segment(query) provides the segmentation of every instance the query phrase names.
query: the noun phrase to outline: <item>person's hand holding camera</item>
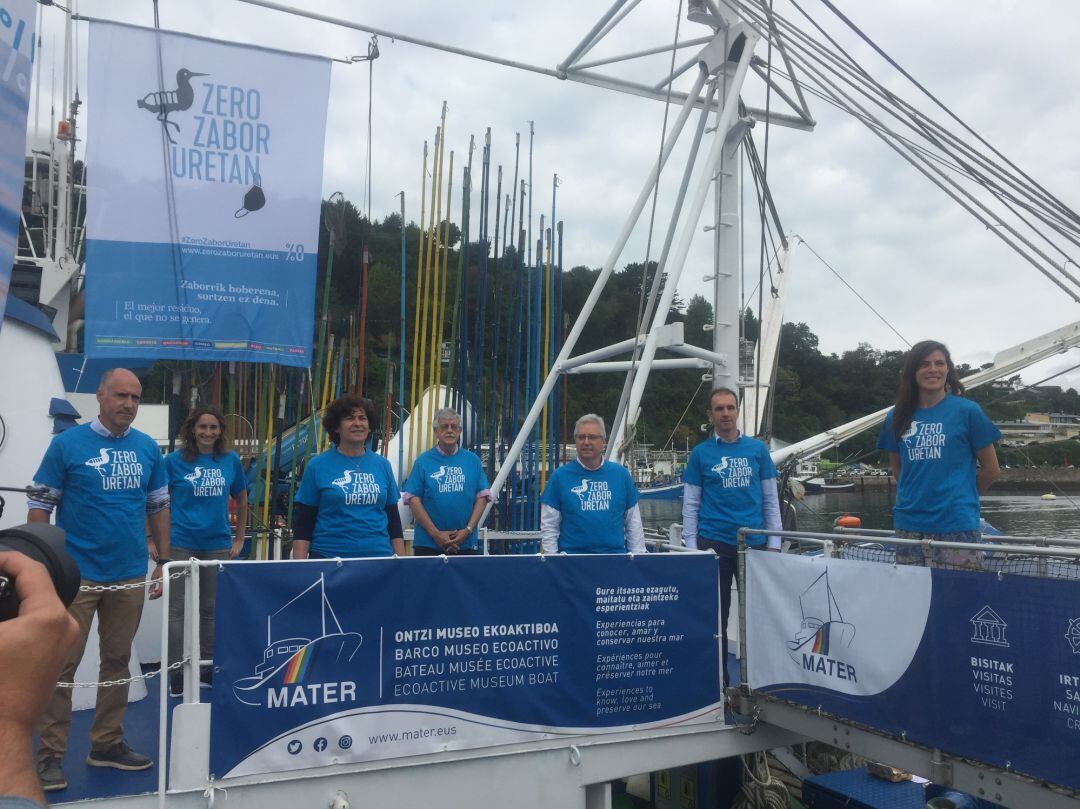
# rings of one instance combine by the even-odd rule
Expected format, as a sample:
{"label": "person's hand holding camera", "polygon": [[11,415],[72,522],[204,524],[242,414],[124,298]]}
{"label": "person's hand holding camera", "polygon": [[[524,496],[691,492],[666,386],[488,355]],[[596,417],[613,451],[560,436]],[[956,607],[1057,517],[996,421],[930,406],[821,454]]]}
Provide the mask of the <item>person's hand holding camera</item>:
{"label": "person's hand holding camera", "polygon": [[65,657],[78,638],[78,624],[69,614],[57,594],[49,574],[43,565],[18,552],[0,552],[0,573],[12,581],[19,601],[17,616],[0,624],[0,752],[0,794],[21,796],[40,802],[44,800],[32,763],[31,739],[33,726],[52,694]]}

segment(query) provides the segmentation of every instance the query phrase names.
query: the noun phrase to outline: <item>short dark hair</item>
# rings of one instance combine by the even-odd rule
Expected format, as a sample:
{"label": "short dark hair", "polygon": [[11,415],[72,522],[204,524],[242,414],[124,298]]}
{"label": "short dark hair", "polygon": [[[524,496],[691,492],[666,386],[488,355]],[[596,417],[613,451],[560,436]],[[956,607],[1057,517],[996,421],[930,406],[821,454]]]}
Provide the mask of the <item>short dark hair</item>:
{"label": "short dark hair", "polygon": [[726,387],[718,387],[711,391],[709,399],[709,409],[711,410],[714,398],[718,395],[729,395],[733,397],[735,401],[736,407],[739,407],[739,395],[733,390]]}
{"label": "short dark hair", "polygon": [[326,408],[323,419],[323,425],[327,432],[331,441],[335,446],[339,444],[340,438],[339,428],[342,421],[356,410],[364,411],[372,433],[376,432],[376,413],[374,404],[371,399],[352,396],[342,396],[335,400]]}
{"label": "short dark hair", "polygon": [[183,442],[182,457],[189,462],[198,457],[198,449],[194,431],[195,425],[203,415],[210,415],[217,419],[221,429],[218,437],[215,441],[212,451],[213,457],[217,459],[226,452],[227,444],[227,435],[226,424],[223,414],[214,406],[200,406],[193,409],[181,426],[179,432]]}

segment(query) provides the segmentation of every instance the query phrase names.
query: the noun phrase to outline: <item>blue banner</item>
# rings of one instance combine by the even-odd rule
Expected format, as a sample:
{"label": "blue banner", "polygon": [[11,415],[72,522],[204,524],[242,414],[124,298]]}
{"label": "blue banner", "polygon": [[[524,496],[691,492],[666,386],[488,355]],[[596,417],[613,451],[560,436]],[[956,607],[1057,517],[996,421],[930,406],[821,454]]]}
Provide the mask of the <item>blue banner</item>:
{"label": "blue banner", "polygon": [[1,0],[0,5],[0,145],[0,270],[0,327],[3,322],[17,243],[24,186],[27,113],[35,51],[35,19],[37,4],[31,0]]}
{"label": "blue banner", "polygon": [[818,558],[749,554],[747,596],[749,682],[754,689],[864,724],[910,741],[1068,787],[1080,788],[1076,751],[1080,745],[1080,580],[1011,575]]}
{"label": "blue banner", "polygon": [[717,567],[709,555],[656,555],[640,556],[417,558],[226,565],[218,578],[210,770],[219,778],[586,734],[717,720],[720,710]]}
{"label": "blue banner", "polygon": [[90,357],[262,361],[305,367],[311,362],[325,120],[330,75],[329,60],[96,21],[91,25],[88,111],[87,250],[86,354]]}

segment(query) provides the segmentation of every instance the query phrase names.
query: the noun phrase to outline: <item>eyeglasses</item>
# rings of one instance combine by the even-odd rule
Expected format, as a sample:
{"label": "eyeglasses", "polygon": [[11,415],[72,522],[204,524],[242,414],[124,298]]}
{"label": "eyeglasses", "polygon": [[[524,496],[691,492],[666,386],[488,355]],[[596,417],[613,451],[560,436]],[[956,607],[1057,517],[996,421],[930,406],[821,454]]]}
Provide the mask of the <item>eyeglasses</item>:
{"label": "eyeglasses", "polygon": [[603,441],[604,437],[600,435],[596,434],[575,434],[575,441]]}

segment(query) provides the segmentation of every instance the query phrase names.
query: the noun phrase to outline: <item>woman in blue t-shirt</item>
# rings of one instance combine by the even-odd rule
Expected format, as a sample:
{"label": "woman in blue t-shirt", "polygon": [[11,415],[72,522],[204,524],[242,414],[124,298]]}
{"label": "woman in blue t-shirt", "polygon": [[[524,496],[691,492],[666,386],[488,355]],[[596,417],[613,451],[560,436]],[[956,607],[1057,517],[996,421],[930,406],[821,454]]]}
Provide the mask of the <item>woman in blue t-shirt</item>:
{"label": "woman in blue t-shirt", "polygon": [[[914,345],[906,356],[895,406],[887,416],[876,446],[889,453],[890,466],[897,481],[897,497],[894,509],[894,528],[898,537],[954,542],[979,542],[980,536],[979,495],[987,490],[1000,473],[994,442],[1002,436],[976,403],[962,397],[963,388],[947,348],[940,342],[928,340]],[[979,556],[975,552],[938,549],[934,558],[935,562],[977,569]],[[897,560],[902,563],[917,563],[923,559],[920,546],[904,545],[897,547]]]}
{"label": "woman in blue t-shirt", "polygon": [[[192,411],[179,429],[183,447],[164,459],[169,482],[171,506],[170,516],[171,558],[176,561],[191,559],[220,560],[236,558],[244,545],[248,503],[246,479],[240,459],[235,452],[228,451],[224,417],[216,408],[203,406]],[[199,633],[202,658],[212,658],[214,642],[214,620],[217,566],[199,567],[200,582],[199,603],[200,622]],[[169,618],[169,659],[174,662],[182,657],[185,586],[179,580],[170,589]],[[176,697],[182,693],[182,672],[174,670],[169,680],[171,693]],[[235,531],[230,523],[230,499],[237,501]],[[203,676],[204,681],[210,681],[208,669]]]}
{"label": "woman in blue t-shirt", "polygon": [[324,412],[323,423],[333,445],[330,449],[316,456],[307,464],[294,502],[292,559],[404,556],[403,532],[397,505],[400,494],[390,462],[366,446],[375,423],[374,404],[368,399],[345,396],[333,401]]}

